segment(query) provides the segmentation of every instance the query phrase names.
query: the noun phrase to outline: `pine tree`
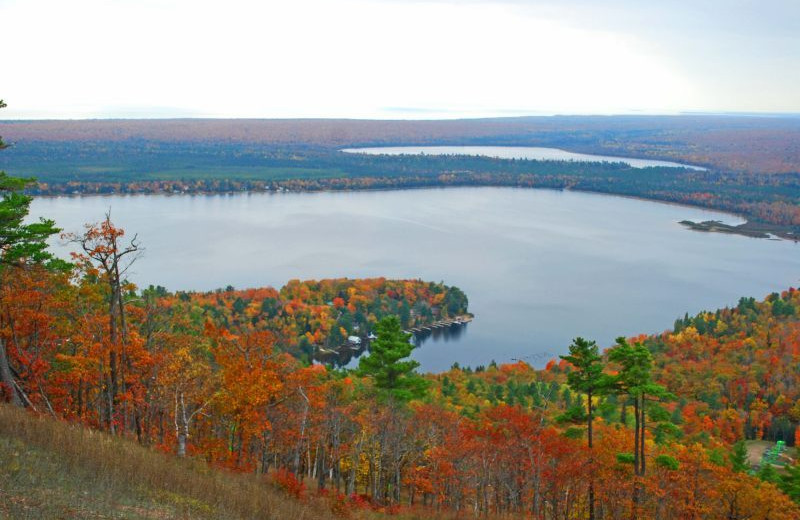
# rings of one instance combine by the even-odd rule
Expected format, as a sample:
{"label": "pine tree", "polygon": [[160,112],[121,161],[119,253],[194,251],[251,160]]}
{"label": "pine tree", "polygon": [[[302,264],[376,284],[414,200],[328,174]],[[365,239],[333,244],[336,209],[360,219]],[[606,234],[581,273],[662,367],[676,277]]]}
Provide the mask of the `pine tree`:
{"label": "pine tree", "polygon": [[729,457],[732,465],[732,469],[737,472],[748,472],[750,468],[748,461],[746,445],[744,441],[740,440],[739,442],[735,443]]}
{"label": "pine tree", "polygon": [[[47,238],[60,231],[51,220],[42,219],[33,223],[25,223],[32,197],[20,192],[35,181],[31,178],[23,179],[8,176],[4,171],[0,171],[0,283],[2,283],[3,271],[9,268],[22,267],[28,264],[48,263],[55,267],[63,267],[64,263],[53,259],[47,251]],[[16,383],[5,343],[0,339],[0,395],[5,394],[11,403],[18,406],[22,406],[28,401],[23,391]],[[0,149],[8,148],[0,136]],[[0,99],[0,108],[6,107],[5,103]]]}
{"label": "pine tree", "polygon": [[[647,424],[646,404],[648,400],[672,400],[676,397],[669,393],[664,387],[653,382],[652,375],[653,358],[651,353],[645,345],[639,342],[632,345],[623,337],[618,337],[616,346],[609,351],[608,360],[618,363],[621,368],[618,374],[614,379],[614,385],[618,391],[628,395],[633,399],[634,409],[634,472],[638,479],[643,478],[646,472],[645,439]],[[637,516],[642,497],[643,490],[638,480],[633,489],[633,518]]]}
{"label": "pine tree", "polygon": [[[568,362],[574,367],[567,375],[567,381],[570,388],[576,392],[584,393],[587,397],[587,401],[585,418],[587,425],[588,446],[591,454],[593,446],[593,425],[594,411],[593,398],[608,392],[612,386],[614,380],[609,376],[603,373],[604,365],[597,346],[595,342],[579,337],[574,339],[569,348],[569,355],[559,357]],[[594,489],[593,482],[590,482],[588,493],[589,515],[590,520],[595,519],[594,508]],[[591,464],[594,459],[590,459]]]}
{"label": "pine tree", "polygon": [[369,355],[360,358],[357,371],[359,375],[373,377],[376,387],[383,396],[401,402],[422,398],[425,394],[429,383],[414,371],[420,364],[416,361],[403,359],[407,358],[415,347],[409,341],[411,335],[403,332],[399,320],[396,316],[387,316],[377,323],[375,329],[377,338],[371,342]]}
{"label": "pine tree", "polygon": [[791,466],[785,466],[785,473],[780,478],[778,485],[780,489],[796,502],[800,503],[800,461]]}

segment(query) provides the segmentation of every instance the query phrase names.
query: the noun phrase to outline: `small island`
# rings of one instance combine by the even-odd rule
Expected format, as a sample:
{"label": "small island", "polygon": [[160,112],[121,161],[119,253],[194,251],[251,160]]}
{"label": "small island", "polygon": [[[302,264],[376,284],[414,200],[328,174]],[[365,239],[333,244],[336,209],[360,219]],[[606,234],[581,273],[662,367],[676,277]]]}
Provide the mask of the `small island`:
{"label": "small island", "polygon": [[715,232],[747,236],[753,238],[781,238],[796,241],[800,240],[800,236],[790,231],[783,229],[779,229],[770,225],[754,223],[749,221],[739,225],[731,225],[715,220],[696,222],[688,220],[682,220],[680,224],[694,231],[711,232]]}

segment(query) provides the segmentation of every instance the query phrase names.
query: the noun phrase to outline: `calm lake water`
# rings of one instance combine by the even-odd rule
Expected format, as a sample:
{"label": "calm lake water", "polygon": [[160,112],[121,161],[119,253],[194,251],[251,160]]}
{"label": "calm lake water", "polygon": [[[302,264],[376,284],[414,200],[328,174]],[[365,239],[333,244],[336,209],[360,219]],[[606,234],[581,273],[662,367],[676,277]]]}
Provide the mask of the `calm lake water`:
{"label": "calm lake water", "polygon": [[706,169],[701,167],[667,161],[608,156],[577,153],[554,148],[530,147],[482,146],[402,146],[400,147],[383,147],[351,148],[340,150],[347,153],[360,153],[372,155],[418,155],[422,154],[431,155],[461,155],[484,156],[503,159],[518,159],[560,161],[593,162],[622,162],[636,168],[642,168],[658,166],[667,167],[679,167],[702,171]]}
{"label": "calm lake water", "polygon": [[427,339],[413,354],[427,371],[446,370],[454,361],[473,366],[522,358],[537,366],[564,352],[572,337],[584,335],[608,347],[616,336],[664,331],[679,315],[736,304],[740,296],[762,296],[800,283],[800,245],[788,242],[688,231],[676,222],[684,219],[738,221],[735,217],[697,209],[619,197],[564,191],[484,187],[392,191],[214,195],[179,195],[37,198],[30,214],[49,216],[67,231],[79,231],[85,222],[99,220],[110,207],[114,223],[138,234],[147,251],[132,269],[132,279],[140,285],[159,284],[173,290],[207,290],[230,285],[240,288],[269,285],[279,287],[292,278],[366,277],[419,278],[459,286],[467,293],[475,320],[458,335]]}

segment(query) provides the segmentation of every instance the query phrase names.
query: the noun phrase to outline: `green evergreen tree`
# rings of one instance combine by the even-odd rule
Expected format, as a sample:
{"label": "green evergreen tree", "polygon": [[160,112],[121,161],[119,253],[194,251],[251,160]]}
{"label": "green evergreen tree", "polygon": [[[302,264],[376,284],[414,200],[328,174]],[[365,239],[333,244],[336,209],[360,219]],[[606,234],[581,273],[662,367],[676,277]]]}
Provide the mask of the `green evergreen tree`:
{"label": "green evergreen tree", "polygon": [[793,501],[800,503],[800,461],[791,466],[785,466],[785,474],[781,476],[780,481],[778,484],[779,488],[790,497]]}
{"label": "green evergreen tree", "polygon": [[734,444],[732,450],[729,455],[729,457],[733,470],[737,472],[748,472],[750,468],[748,461],[747,450],[745,442],[741,440]]}
{"label": "green evergreen tree", "polygon": [[[6,269],[24,266],[28,264],[46,264],[55,268],[62,268],[66,266],[65,262],[55,260],[47,250],[47,239],[60,231],[51,220],[42,219],[33,223],[25,223],[32,197],[21,193],[23,189],[35,182],[32,178],[23,179],[8,176],[4,171],[0,171],[0,283]],[[0,341],[0,394],[4,391],[13,405],[22,406],[28,401],[23,391],[16,383],[4,341]],[[0,136],[0,150],[8,147]],[[0,108],[6,107],[5,103],[0,99]]]}
{"label": "green evergreen tree", "polygon": [[[629,344],[624,337],[618,337],[616,346],[609,351],[608,360],[618,363],[621,368],[618,374],[614,379],[616,390],[630,396],[633,401],[634,409],[634,472],[639,477],[644,476],[646,471],[645,442],[645,434],[647,426],[646,402],[656,400],[665,400],[676,399],[674,395],[670,394],[664,387],[653,382],[652,375],[653,358],[648,348],[642,343]],[[633,492],[633,509],[634,517],[637,513],[643,491],[640,485],[635,485]]]}
{"label": "green evergreen tree", "polygon": [[429,385],[427,381],[417,374],[415,370],[420,364],[415,360],[403,360],[408,357],[415,347],[409,341],[411,335],[403,332],[399,319],[395,316],[387,316],[380,320],[375,327],[377,338],[371,342],[369,355],[360,358],[357,374],[374,378],[375,386],[384,398],[388,397],[396,401],[405,402],[424,397]]}
{"label": "green evergreen tree", "polygon": [[[0,261],[4,266],[17,265],[28,262],[39,263],[52,261],[52,255],[47,252],[47,239],[60,231],[52,220],[41,219],[37,222],[25,223],[32,197],[20,192],[35,182],[34,178],[17,178],[8,176],[4,171],[0,171]],[[0,150],[9,147],[0,136]],[[0,108],[6,107],[5,103],[0,99]]]}
{"label": "green evergreen tree", "polygon": [[763,463],[760,468],[756,475],[759,479],[763,481],[768,482],[775,484],[780,484],[782,479],[780,475],[777,471],[772,464],[767,463]]}
{"label": "green evergreen tree", "polygon": [[[559,357],[569,363],[574,367],[567,375],[567,381],[570,388],[576,392],[586,394],[586,411],[580,410],[580,414],[576,414],[577,410],[572,411],[571,417],[585,420],[587,425],[588,448],[592,451],[593,441],[594,397],[602,395],[609,391],[613,383],[613,379],[603,373],[604,365],[597,346],[595,342],[579,337],[574,339],[569,348],[569,355]],[[595,519],[594,504],[594,489],[593,482],[590,482],[588,493],[589,515],[590,520]],[[565,402],[569,409],[569,404],[565,394]],[[590,463],[594,461],[590,456]]]}

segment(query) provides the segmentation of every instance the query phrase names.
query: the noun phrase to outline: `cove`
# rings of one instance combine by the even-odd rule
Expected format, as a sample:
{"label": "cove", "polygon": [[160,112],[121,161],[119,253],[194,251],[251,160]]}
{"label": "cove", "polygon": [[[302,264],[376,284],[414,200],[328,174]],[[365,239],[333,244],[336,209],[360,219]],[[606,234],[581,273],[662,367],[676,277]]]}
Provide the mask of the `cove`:
{"label": "cove", "polygon": [[[162,285],[171,290],[209,290],[230,285],[240,288],[270,285],[280,287],[289,280],[349,277],[419,278],[458,286],[467,293],[475,320],[457,333],[429,338],[413,353],[424,371],[441,371],[455,362],[471,366],[522,359],[538,367],[562,353],[575,335],[596,339],[601,346],[611,345],[615,336],[664,331],[680,315],[736,304],[741,295],[760,297],[798,284],[800,276],[800,245],[789,242],[689,231],[678,223],[682,220],[739,222],[733,216],[700,209],[599,194],[515,188],[483,187],[380,191],[293,193],[249,193],[230,195],[148,195],[36,198],[30,215],[51,217],[66,231],[80,231],[84,222],[99,221],[110,207],[113,222],[138,235],[146,251],[130,271],[131,279],[141,286]],[[59,254],[68,255],[67,245],[55,244]]]}

